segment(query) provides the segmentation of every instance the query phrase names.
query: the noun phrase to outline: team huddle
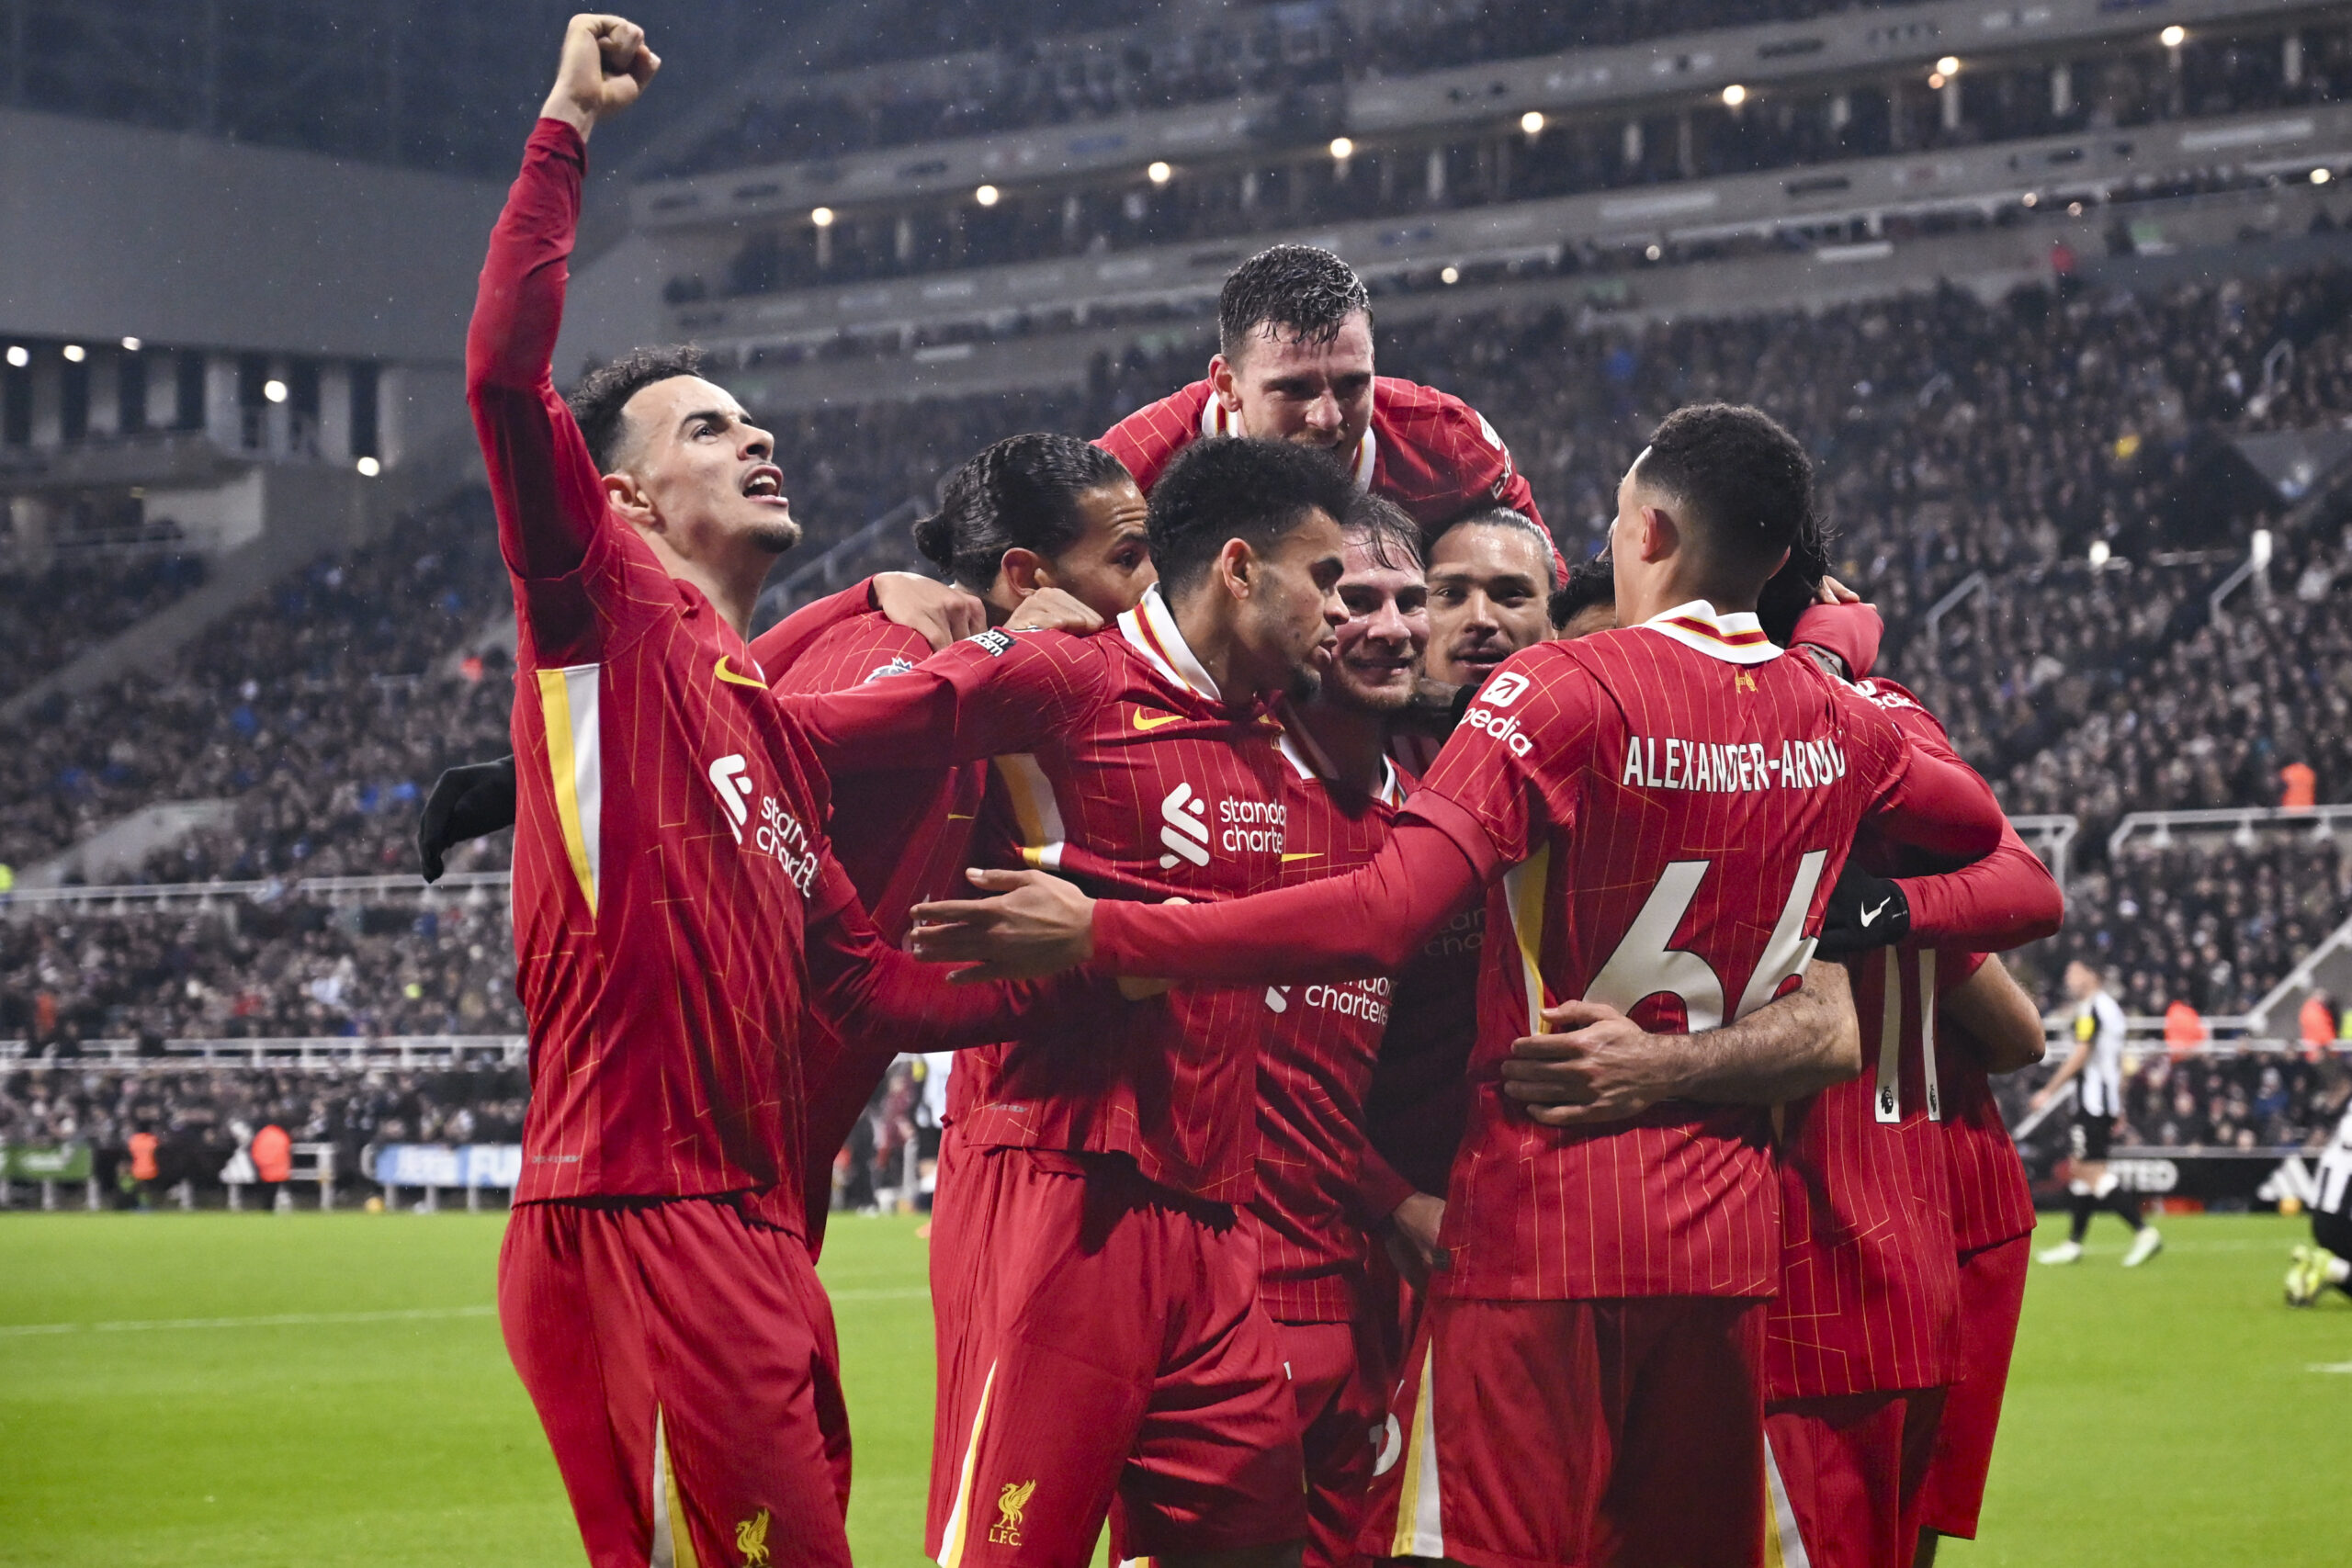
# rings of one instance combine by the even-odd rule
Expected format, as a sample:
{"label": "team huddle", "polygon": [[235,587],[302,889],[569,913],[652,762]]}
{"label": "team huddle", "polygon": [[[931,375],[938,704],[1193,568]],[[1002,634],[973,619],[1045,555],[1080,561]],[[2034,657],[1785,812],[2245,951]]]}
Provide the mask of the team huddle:
{"label": "team huddle", "polygon": [[591,131],[659,67],[632,24],[580,17],[492,243],[468,344],[468,383],[519,614],[514,757],[435,793],[424,850],[514,821],[514,915],[533,1076],[521,1181],[499,1269],[503,1328],[596,1564],[845,1564],[850,1447],[830,1308],[817,1277],[833,1154],[899,1054],[956,1049],[930,1258],[939,1371],[926,1547],[945,1568],[1080,1568],[1108,1529],[1116,1560],[1244,1565],[1430,1557],[1477,1565],[1907,1564],[1974,1530],[2022,1291],[2032,1209],[1987,1079],[2041,1058],[2041,1021],[1993,954],[2057,928],[2058,890],[1917,701],[1873,673],[1878,617],[1831,580],[1806,453],[1759,411],[1702,404],[1671,413],[1620,482],[1606,555],[1567,569],[1493,427],[1446,393],[1377,376],[1364,287],[1329,252],[1278,245],[1227,278],[1210,375],[1089,442],[1014,434],[963,465],[915,539],[954,585],[886,573],[748,637],[761,581],[798,536],[770,439],[684,350],[639,350],[559,396],[550,371]]}

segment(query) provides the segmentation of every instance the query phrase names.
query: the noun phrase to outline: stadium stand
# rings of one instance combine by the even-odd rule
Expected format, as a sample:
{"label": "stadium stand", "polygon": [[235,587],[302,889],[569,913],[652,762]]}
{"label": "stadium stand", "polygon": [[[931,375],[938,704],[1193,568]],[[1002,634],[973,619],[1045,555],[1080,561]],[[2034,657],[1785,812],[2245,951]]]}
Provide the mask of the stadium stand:
{"label": "stadium stand", "polygon": [[0,697],[59,668],[115,632],[173,604],[205,581],[205,561],[198,556],[169,555],[143,560],[76,561],[38,572],[0,573]]}

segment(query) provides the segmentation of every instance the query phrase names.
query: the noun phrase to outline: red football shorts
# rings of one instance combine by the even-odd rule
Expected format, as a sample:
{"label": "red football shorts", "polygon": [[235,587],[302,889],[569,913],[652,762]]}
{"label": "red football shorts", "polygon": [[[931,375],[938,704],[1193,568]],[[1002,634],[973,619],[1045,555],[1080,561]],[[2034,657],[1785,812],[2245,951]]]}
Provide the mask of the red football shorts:
{"label": "red football shorts", "polygon": [[1368,1555],[1448,1558],[1480,1568],[1580,1568],[1605,1563],[1675,1564],[1681,1568],[1750,1568],[1762,1561],[1765,1499],[1762,1381],[1766,1302],[1746,1298],[1670,1297],[1564,1302],[1459,1300],[1440,1296],[1428,1304],[1393,1403],[1359,1545]]}
{"label": "red football shorts", "polygon": [[1933,1389],[1773,1401],[1766,1413],[1770,1514],[1766,1562],[1772,1568],[1881,1568],[1909,1562],[1917,1538],[1921,1491],[1946,1391]]}
{"label": "red football shorts", "polygon": [[1308,1528],[1303,1568],[1335,1568],[1362,1561],[1355,1540],[1363,1522],[1369,1483],[1383,1433],[1391,1364],[1380,1343],[1388,1325],[1375,1323],[1278,1323],[1276,1328],[1298,1406],[1306,1477]]}
{"label": "red football shorts", "polygon": [[831,1310],[799,1238],[749,1218],[727,1200],[680,1199],[633,1202],[529,1202],[512,1212],[499,1262],[499,1312],[511,1357],[548,1434],[594,1568],[697,1563],[848,1568],[843,1520],[850,1478],[849,1438]]}
{"label": "red football shorts", "polygon": [[953,1364],[942,1364],[940,1410],[956,1439],[951,1484],[937,1485],[926,1545],[944,1568],[1086,1568],[1115,1500],[1119,1555],[1132,1558],[1263,1546],[1303,1539],[1306,1529],[1297,1412],[1273,1325],[1258,1303],[1256,1243],[1227,1207],[1199,1203],[1144,1179],[1126,1157],[966,1146],[955,1175],[967,1190],[952,1207],[964,1277],[950,1289],[967,1317]]}
{"label": "red football shorts", "polygon": [[1964,1255],[1960,1261],[1962,1362],[1960,1378],[1950,1390],[1924,1490],[1921,1523],[1939,1533],[1974,1539],[2025,1292],[2031,1236],[2022,1236]]}

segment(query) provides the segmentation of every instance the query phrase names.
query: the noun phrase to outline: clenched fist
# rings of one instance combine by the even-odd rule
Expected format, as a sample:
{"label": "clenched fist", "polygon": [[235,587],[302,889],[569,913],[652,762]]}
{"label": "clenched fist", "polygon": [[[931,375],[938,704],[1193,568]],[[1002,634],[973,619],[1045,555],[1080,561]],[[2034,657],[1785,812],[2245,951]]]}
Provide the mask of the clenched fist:
{"label": "clenched fist", "polygon": [[584,14],[573,16],[567,27],[556,80],[540,115],[568,122],[585,139],[598,121],[632,105],[661,65],[659,58],[646,44],[643,29],[625,18],[612,15]]}

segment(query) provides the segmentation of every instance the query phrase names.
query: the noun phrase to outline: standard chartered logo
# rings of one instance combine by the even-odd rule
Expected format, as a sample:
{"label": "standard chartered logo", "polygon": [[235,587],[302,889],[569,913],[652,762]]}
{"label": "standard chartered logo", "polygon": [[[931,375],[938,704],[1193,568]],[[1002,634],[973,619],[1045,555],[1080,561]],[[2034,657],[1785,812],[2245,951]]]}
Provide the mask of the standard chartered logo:
{"label": "standard chartered logo", "polygon": [[737,843],[741,843],[743,829],[749,822],[749,805],[754,788],[748,776],[748,763],[741,754],[729,754],[709,763],[707,775],[728,817],[728,823]]}
{"label": "standard chartered logo", "polygon": [[1209,864],[1212,845],[1228,854],[1281,854],[1284,841],[1286,809],[1281,803],[1227,797],[1217,802],[1214,841],[1206,800],[1187,783],[1180,783],[1162,798],[1159,840],[1166,851],[1159,860],[1161,869],[1172,869],[1182,861],[1201,868]]}
{"label": "standard chartered logo", "polygon": [[1160,808],[1162,822],[1159,838],[1166,852],[1159,859],[1161,869],[1172,869],[1182,859],[1198,867],[1206,867],[1210,859],[1208,848],[1209,829],[1204,819],[1206,804],[1187,783],[1180,782],[1163,799]]}

